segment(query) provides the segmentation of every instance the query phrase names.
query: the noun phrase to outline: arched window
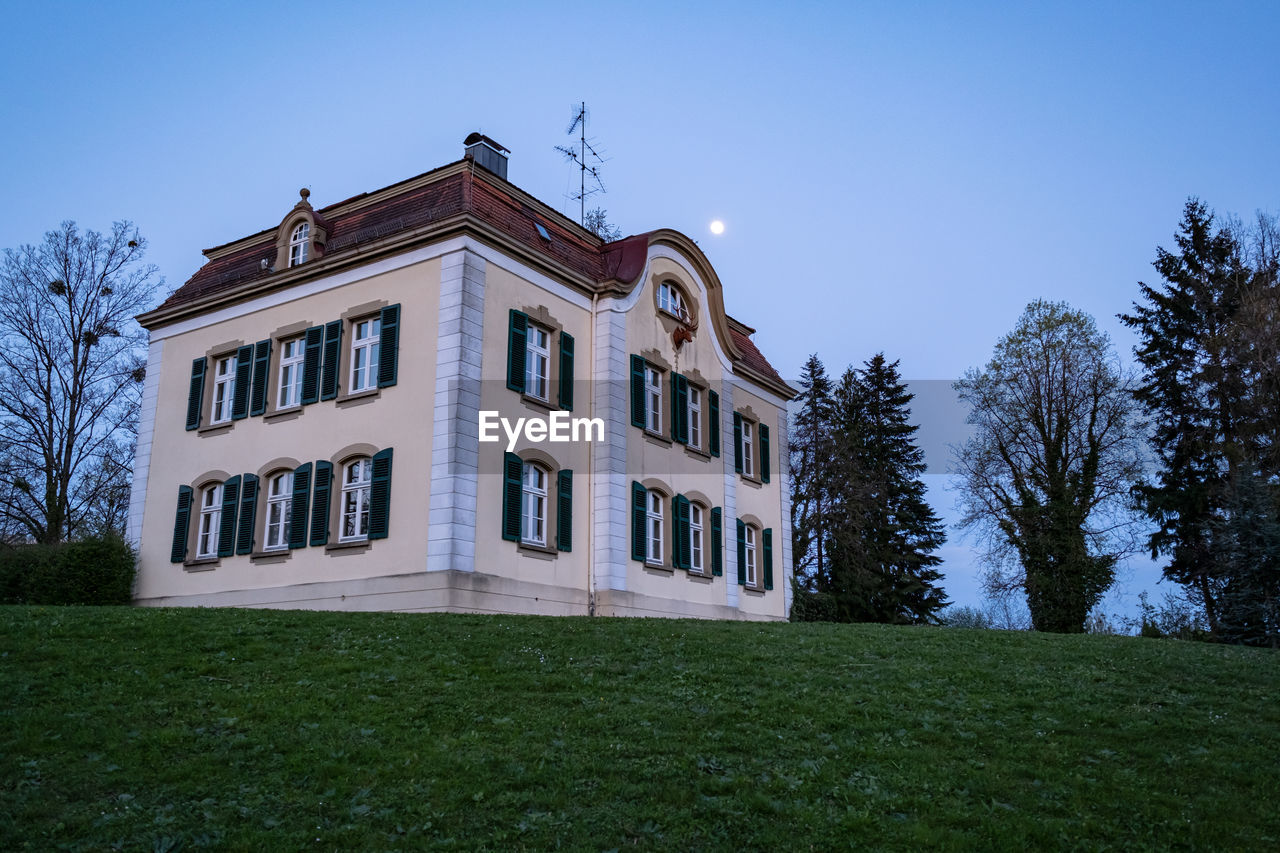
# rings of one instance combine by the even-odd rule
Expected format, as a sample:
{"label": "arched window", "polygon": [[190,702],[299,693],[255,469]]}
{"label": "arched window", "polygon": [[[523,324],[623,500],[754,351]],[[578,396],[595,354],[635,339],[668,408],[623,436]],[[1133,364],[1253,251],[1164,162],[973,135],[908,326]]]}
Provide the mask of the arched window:
{"label": "arched window", "polygon": [[221,512],[223,500],[223,484],[215,483],[204,488],[201,498],[199,529],[196,558],[208,558],[217,556],[219,544],[219,532],[221,524]]}
{"label": "arched window", "polygon": [[690,317],[682,292],[674,283],[664,281],[659,285],[658,302],[659,308],[683,321],[687,321]]}
{"label": "arched window", "polygon": [[288,548],[291,524],[292,506],[293,472],[283,472],[271,477],[268,482],[265,550],[279,550]]}
{"label": "arched window", "polygon": [[745,582],[748,587],[758,587],[757,558],[757,532],[755,526],[751,524],[744,524],[743,529],[743,546]]}
{"label": "arched window", "polygon": [[540,545],[546,545],[546,523],[547,473],[541,466],[531,462],[523,462],[522,487],[521,539],[525,543]]}
{"label": "arched window", "polygon": [[349,462],[345,465],[342,481],[340,532],[339,541],[357,541],[367,539],[369,530],[369,503],[372,474],[371,460],[366,456]]}
{"label": "arched window", "polygon": [[292,267],[304,263],[308,258],[310,227],[309,223],[303,221],[293,230],[290,242],[289,266]]}

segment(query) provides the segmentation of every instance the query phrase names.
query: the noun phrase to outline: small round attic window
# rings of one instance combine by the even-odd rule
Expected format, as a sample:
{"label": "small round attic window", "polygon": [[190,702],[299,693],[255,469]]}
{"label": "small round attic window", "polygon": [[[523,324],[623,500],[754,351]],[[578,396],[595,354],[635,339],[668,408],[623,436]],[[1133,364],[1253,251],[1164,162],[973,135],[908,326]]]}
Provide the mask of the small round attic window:
{"label": "small round attic window", "polygon": [[690,318],[682,291],[673,282],[665,281],[659,285],[658,300],[659,309],[674,316],[682,321],[687,322]]}

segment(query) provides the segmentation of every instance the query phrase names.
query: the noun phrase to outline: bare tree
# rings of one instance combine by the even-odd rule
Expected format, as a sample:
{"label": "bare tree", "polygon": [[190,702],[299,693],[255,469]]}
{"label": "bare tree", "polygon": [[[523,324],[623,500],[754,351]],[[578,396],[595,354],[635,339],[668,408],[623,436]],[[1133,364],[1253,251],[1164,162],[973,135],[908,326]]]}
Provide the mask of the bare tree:
{"label": "bare tree", "polygon": [[43,243],[6,250],[0,268],[0,472],[0,514],[5,532],[40,542],[59,542],[85,532],[87,523],[99,527],[128,486],[130,461],[122,451],[132,443],[137,406],[145,373],[145,335],[132,317],[150,306],[161,281],[155,266],[142,264],[146,243],[131,222],[116,222],[109,233],[80,232],[71,221],[46,234]]}
{"label": "bare tree", "polygon": [[1013,590],[1024,591],[1035,629],[1079,633],[1087,615],[1113,581],[1116,560],[1137,548],[1136,525],[1129,494],[1140,474],[1142,457],[1137,406],[1109,338],[1097,329],[1092,318],[1061,303],[1037,301],[1028,306],[1015,329],[998,342],[991,362],[981,371],[971,369],[954,387],[970,407],[974,436],[955,453],[964,516],[960,526],[974,531],[986,547],[988,592],[994,599]]}

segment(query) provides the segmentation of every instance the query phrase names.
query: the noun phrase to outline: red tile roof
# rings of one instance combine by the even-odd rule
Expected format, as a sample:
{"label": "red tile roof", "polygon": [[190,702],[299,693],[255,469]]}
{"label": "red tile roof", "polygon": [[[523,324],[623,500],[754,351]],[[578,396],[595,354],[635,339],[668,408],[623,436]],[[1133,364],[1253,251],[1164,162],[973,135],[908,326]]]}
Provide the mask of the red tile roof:
{"label": "red tile roof", "polygon": [[[315,211],[315,216],[328,227],[323,256],[329,258],[357,245],[468,214],[530,250],[596,284],[614,281],[629,285],[641,274],[648,255],[649,234],[639,234],[607,244],[556,215],[546,215],[496,180],[476,180],[472,168],[421,183],[431,172],[371,193],[362,194]],[[157,310],[180,306],[272,275],[276,257],[276,228],[257,234],[249,244],[219,257],[220,246],[205,251],[214,257],[163,302]],[[733,346],[742,353],[742,363],[764,376],[784,382],[745,333],[732,328]],[[544,227],[552,239],[543,239],[536,226]],[[447,171],[456,163],[433,171]],[[382,195],[362,205],[360,201]],[[409,187],[396,193],[396,186]]]}

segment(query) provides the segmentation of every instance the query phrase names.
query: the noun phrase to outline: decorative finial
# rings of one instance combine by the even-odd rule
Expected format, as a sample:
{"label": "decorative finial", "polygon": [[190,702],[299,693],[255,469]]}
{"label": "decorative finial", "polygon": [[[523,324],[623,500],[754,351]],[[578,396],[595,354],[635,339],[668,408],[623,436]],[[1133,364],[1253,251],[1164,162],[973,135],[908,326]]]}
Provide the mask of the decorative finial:
{"label": "decorative finial", "polygon": [[303,201],[305,201],[309,198],[310,194],[310,190],[304,187],[300,189],[299,193]]}

